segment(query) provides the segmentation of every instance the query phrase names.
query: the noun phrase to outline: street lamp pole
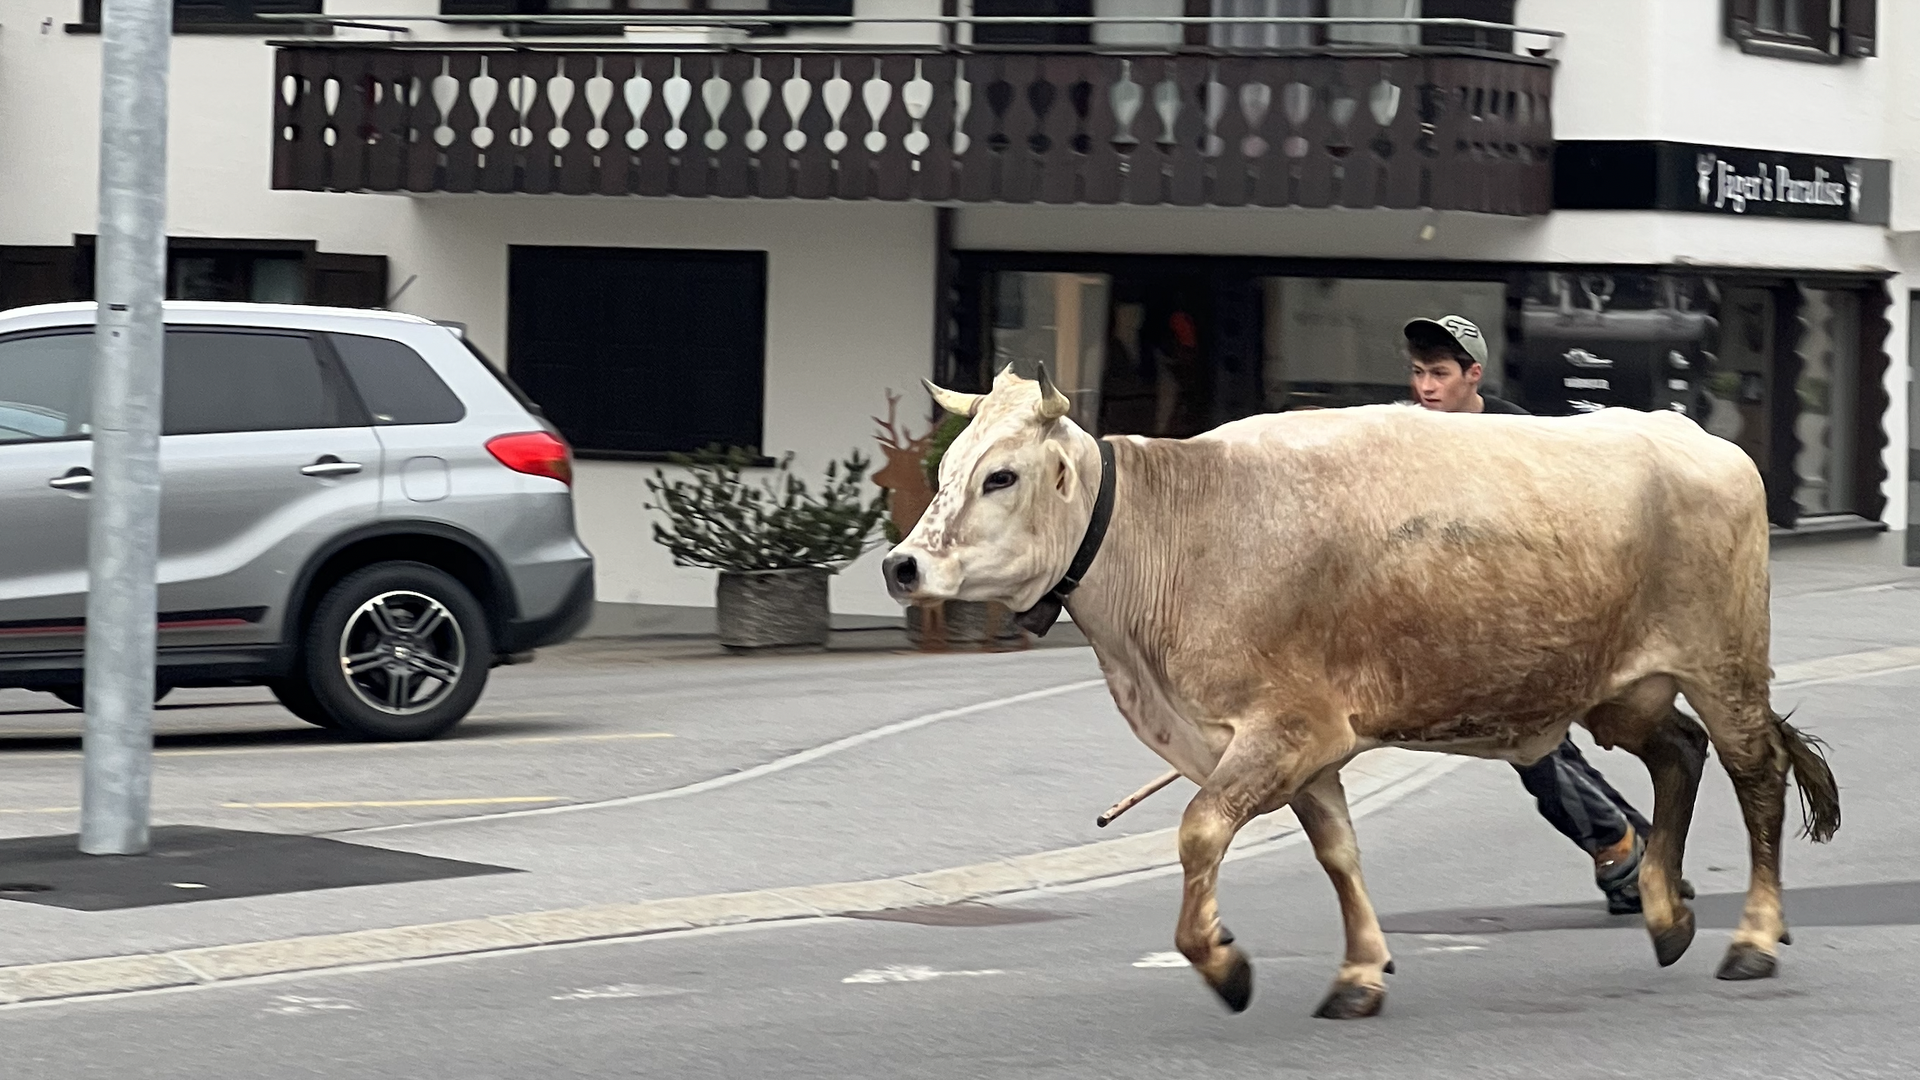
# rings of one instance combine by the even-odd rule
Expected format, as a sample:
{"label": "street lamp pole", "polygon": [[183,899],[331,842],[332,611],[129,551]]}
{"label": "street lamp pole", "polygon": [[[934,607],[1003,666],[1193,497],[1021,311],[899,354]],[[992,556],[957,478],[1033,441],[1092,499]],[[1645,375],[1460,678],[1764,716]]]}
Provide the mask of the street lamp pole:
{"label": "street lamp pole", "polygon": [[157,596],[155,583],[160,499],[159,446],[166,239],[167,102],[172,0],[104,0],[101,21],[102,52],[96,349],[93,365],[91,429],[92,455],[84,673],[85,706],[80,851],[89,854],[144,854],[149,844]]}

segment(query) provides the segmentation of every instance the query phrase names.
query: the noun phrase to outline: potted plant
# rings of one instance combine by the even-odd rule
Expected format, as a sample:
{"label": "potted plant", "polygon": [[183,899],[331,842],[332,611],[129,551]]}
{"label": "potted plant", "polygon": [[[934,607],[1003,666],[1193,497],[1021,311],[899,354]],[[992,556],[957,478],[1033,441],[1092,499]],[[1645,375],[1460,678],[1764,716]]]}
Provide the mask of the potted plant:
{"label": "potted plant", "polygon": [[[947,449],[969,423],[969,418],[947,414],[923,436],[913,438],[896,421],[896,411],[900,396],[888,391],[888,419],[873,418],[880,430],[876,436],[888,464],[874,474],[873,481],[884,489],[889,514],[883,525],[888,542],[897,545],[917,524],[937,491],[939,465]],[[1012,612],[998,602],[946,601],[939,604],[909,607],[905,615],[909,639],[919,648],[933,652],[955,642],[987,646],[1008,642],[1025,642],[1025,634],[1013,623]]]}
{"label": "potted plant", "polygon": [[751,483],[742,475],[758,458],[752,449],[715,447],[693,455],[674,455],[669,459],[687,474],[670,480],[661,469],[646,484],[657,500],[646,505],[664,512],[668,521],[653,524],[653,537],[671,552],[676,565],[717,569],[716,618],[720,643],[731,651],[826,647],[829,634],[828,580],[878,542],[874,531],[885,506],[883,497],[864,498],[863,485],[870,462],[856,450],[846,461],[829,464],[818,497],[789,471],[793,455],[789,453],[775,465],[775,475]]}

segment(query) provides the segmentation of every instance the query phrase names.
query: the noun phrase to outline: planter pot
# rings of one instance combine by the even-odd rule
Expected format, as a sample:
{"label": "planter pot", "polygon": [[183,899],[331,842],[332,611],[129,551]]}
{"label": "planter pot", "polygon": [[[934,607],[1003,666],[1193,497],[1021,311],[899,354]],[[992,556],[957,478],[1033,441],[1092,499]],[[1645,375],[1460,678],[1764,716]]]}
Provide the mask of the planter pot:
{"label": "planter pot", "polygon": [[934,608],[909,607],[906,612],[909,639],[918,649],[931,650],[953,647],[983,647],[1021,642],[1025,635],[1013,621],[1013,614],[1005,605],[990,602],[946,601]]}
{"label": "planter pot", "polygon": [[782,570],[745,572],[721,571],[716,594],[716,620],[720,643],[729,650],[742,651],[765,649],[825,649],[829,638],[829,571],[823,568],[799,568]]}

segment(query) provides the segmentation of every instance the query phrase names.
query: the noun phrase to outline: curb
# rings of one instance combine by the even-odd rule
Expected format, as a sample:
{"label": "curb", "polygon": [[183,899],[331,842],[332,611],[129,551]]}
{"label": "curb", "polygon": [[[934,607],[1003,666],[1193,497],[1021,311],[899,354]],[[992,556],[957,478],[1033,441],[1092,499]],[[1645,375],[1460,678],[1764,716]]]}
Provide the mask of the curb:
{"label": "curb", "polygon": [[[1176,829],[1168,828],[1127,837],[891,878],[789,887],[483,917],[436,923],[89,959],[0,967],[0,1006],[219,984],[268,976],[590,942],[622,940],[712,927],[840,916],[897,909],[948,905],[1133,875],[1178,865]],[[1460,765],[1464,759],[1384,747],[1358,756],[1344,772],[1353,810],[1417,788]],[[1253,849],[1300,833],[1289,809],[1252,822],[1236,836],[1237,854],[1257,854]]]}

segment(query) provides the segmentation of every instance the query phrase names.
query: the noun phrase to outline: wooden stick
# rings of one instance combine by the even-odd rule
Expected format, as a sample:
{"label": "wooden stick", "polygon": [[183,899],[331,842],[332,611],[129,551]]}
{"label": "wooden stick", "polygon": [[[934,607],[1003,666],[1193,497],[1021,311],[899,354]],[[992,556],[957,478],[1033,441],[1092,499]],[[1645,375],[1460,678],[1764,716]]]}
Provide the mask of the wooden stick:
{"label": "wooden stick", "polygon": [[1114,804],[1096,819],[1096,827],[1103,828],[1129,809],[1170,784],[1182,775],[1177,769],[1169,771],[1127,797]]}

